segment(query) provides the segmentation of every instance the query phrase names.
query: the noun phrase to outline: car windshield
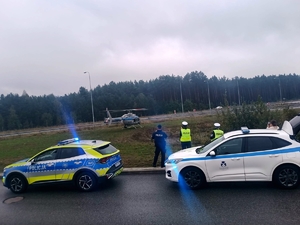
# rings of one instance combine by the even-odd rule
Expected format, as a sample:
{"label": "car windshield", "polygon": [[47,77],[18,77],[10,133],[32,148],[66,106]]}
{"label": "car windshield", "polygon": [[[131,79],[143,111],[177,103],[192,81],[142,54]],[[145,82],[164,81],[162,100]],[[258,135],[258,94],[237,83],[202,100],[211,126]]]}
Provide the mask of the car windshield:
{"label": "car windshield", "polygon": [[209,151],[210,149],[217,145],[224,140],[224,136],[221,137],[215,140],[204,146],[202,146],[196,149],[196,153],[199,154]]}
{"label": "car windshield", "polygon": [[118,151],[115,147],[109,144],[107,145],[106,145],[96,148],[92,148],[95,150],[100,153],[104,155],[106,154],[110,154]]}

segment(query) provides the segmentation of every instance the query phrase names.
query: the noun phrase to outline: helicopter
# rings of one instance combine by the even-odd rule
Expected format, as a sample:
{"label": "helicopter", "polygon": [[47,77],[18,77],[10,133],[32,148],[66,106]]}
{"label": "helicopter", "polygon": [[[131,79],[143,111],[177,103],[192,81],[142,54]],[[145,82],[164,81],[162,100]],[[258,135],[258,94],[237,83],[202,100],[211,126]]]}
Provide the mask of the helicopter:
{"label": "helicopter", "polygon": [[148,109],[144,108],[133,109],[115,110],[111,110],[111,112],[117,112],[126,111],[127,113],[122,115],[121,117],[112,117],[108,108],[106,108],[107,116],[108,117],[104,119],[104,123],[108,124],[106,125],[111,125],[112,123],[116,124],[123,123],[125,129],[126,128],[132,128],[143,127],[139,124],[141,124],[140,117],[135,114],[131,112],[134,111],[144,111]]}

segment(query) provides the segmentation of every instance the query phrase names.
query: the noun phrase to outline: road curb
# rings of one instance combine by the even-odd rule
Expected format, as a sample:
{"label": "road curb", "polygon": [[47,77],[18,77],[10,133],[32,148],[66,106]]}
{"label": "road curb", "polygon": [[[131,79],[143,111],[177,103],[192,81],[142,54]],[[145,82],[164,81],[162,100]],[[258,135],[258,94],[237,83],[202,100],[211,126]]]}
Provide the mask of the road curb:
{"label": "road curb", "polygon": [[160,174],[164,174],[165,173],[165,169],[164,168],[156,167],[146,167],[144,168],[124,168],[121,174],[158,174],[156,173]]}
{"label": "road curb", "polygon": [[[165,169],[164,168],[156,167],[141,167],[137,168],[124,168],[121,174],[119,175],[134,174],[163,174],[165,173]],[[3,175],[4,174],[0,173],[0,179],[2,179]]]}

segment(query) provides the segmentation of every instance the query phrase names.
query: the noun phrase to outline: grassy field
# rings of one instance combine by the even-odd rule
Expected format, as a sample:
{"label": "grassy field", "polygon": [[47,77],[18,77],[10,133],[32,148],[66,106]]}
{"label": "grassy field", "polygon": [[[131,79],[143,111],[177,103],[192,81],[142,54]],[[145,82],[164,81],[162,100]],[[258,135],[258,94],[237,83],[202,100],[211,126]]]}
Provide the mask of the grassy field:
{"label": "grassy field", "polygon": [[[97,127],[87,130],[76,130],[75,132],[80,139],[92,139],[109,141],[117,148],[121,151],[121,155],[125,168],[138,167],[151,167],[154,154],[154,145],[151,141],[151,134],[155,131],[157,124],[162,124],[164,131],[168,134],[169,152],[175,152],[180,150],[179,134],[182,120],[176,119],[177,120],[159,121],[152,123],[144,123],[142,128],[132,129],[123,129],[122,125],[106,127],[108,126]],[[2,171],[5,166],[16,161],[32,156],[42,150],[49,147],[57,144],[57,142],[65,139],[72,138],[74,131],[67,131],[65,132],[21,136],[17,137],[5,138],[0,138],[0,171]],[[191,117],[186,119],[192,132],[192,144],[193,146],[205,144],[205,143],[209,142],[209,135],[213,128],[213,123],[216,122],[216,116],[201,116],[197,117]]]}

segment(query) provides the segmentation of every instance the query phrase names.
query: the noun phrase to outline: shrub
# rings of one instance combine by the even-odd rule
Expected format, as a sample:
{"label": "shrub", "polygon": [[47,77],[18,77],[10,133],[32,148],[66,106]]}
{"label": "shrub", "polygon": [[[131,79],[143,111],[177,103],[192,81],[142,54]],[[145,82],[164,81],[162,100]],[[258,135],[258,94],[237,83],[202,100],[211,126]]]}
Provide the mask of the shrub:
{"label": "shrub", "polygon": [[223,109],[221,113],[222,122],[222,126],[225,132],[233,130],[237,130],[241,128],[239,127],[245,126],[251,129],[260,129],[266,128],[268,121],[272,120],[276,120],[279,127],[282,126],[283,122],[292,118],[297,114],[296,110],[288,108],[283,105],[283,110],[278,109],[270,110],[267,105],[263,102],[260,96],[257,101],[253,103],[248,105],[244,103],[240,106],[236,105],[232,106],[226,106],[224,111]]}

